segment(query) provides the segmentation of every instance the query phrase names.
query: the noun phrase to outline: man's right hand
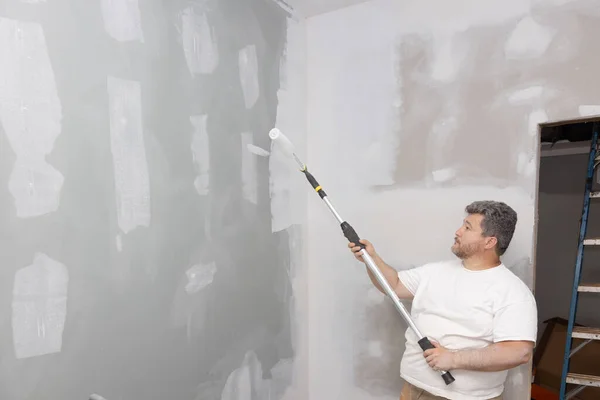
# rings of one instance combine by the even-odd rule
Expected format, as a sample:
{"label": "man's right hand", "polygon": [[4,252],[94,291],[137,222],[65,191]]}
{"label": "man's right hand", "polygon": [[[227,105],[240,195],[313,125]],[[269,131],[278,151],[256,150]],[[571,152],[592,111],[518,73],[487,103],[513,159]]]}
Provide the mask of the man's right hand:
{"label": "man's right hand", "polygon": [[[349,247],[351,251],[357,259],[358,260],[364,263],[364,259],[360,253],[362,249],[361,247],[354,243],[348,243],[348,247]],[[375,251],[374,247],[368,240],[362,239],[360,241],[364,246],[365,244],[365,249],[369,255],[374,259],[377,255]]]}

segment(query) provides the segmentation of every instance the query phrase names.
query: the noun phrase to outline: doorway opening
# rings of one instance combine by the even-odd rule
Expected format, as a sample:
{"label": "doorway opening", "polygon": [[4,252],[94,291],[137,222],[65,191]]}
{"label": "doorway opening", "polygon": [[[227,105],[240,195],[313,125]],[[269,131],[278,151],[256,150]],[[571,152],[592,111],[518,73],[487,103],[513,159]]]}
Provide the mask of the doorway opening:
{"label": "doorway opening", "polygon": [[[559,399],[568,320],[571,303],[578,250],[578,242],[584,205],[586,179],[594,125],[600,118],[592,118],[558,122],[540,125],[540,158],[538,179],[536,244],[535,251],[535,295],[538,307],[538,340],[533,361],[534,375],[532,397],[538,399]],[[569,371],[589,375],[600,376],[600,340],[592,340],[571,357]],[[600,328],[600,293],[579,293],[575,323],[583,326]],[[584,255],[581,270],[581,282],[600,282],[600,246],[584,246]],[[590,198],[586,238],[600,238],[600,198]],[[600,399],[600,387],[586,387],[572,399],[587,400]],[[600,191],[600,174],[593,173],[592,191]],[[571,349],[575,348],[587,340],[573,338]],[[547,391],[544,396],[533,397],[536,387]],[[578,385],[567,385],[567,391],[574,389]]]}

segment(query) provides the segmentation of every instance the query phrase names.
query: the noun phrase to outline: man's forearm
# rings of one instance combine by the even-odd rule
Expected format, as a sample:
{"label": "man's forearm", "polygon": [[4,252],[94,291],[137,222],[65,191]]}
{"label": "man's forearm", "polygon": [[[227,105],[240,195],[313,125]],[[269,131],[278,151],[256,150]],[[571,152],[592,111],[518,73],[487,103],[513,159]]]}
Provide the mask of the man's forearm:
{"label": "man's forearm", "polygon": [[454,369],[459,369],[481,371],[492,372],[510,369],[528,362],[532,354],[532,346],[523,342],[502,342],[493,344],[481,349],[461,350],[454,352]]}
{"label": "man's forearm", "polygon": [[[395,269],[388,265],[379,257],[375,256],[373,259],[378,268],[382,273],[392,288],[396,288],[399,280],[398,273]],[[384,290],[379,283],[375,275],[371,271],[368,266],[366,266],[369,277],[377,289],[383,293],[386,294]]]}

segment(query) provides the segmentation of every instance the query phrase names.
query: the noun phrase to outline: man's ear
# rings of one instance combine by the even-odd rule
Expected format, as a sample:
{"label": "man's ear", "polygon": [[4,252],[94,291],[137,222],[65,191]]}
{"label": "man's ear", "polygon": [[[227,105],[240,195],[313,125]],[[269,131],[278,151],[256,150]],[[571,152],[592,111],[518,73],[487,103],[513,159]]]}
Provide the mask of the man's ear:
{"label": "man's ear", "polygon": [[485,248],[488,249],[494,248],[497,244],[497,238],[492,236],[486,238]]}

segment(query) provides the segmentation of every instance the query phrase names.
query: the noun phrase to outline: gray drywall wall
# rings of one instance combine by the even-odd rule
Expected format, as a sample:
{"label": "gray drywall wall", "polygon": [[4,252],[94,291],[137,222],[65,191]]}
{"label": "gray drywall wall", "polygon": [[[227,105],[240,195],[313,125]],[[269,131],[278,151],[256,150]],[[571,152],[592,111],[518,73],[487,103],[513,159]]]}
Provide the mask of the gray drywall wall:
{"label": "gray drywall wall", "polygon": [[280,66],[286,38],[286,14],[272,2],[259,0],[186,1],[148,1],[68,0],[36,1],[1,0],[0,5],[0,398],[8,400],[84,400],[94,392],[110,400],[149,399],[195,400],[280,398],[290,379],[293,354],[291,324],[290,256],[288,231],[271,231],[268,159],[248,153],[248,143],[268,149],[268,131],[275,125]]}
{"label": "gray drywall wall", "polygon": [[[555,317],[568,319],[577,253],[577,246],[583,202],[583,195],[587,170],[588,156],[584,154],[567,156],[547,157],[541,159],[539,172],[538,223],[538,233],[536,247],[536,266],[535,293],[538,305],[541,335],[544,326],[543,321]],[[600,326],[599,299],[592,294],[581,293],[579,298],[576,322],[581,324],[595,327]],[[582,276],[582,282],[600,282],[600,254],[594,246],[585,246]],[[587,231],[587,237],[600,237],[600,203],[591,200]],[[594,180],[594,187],[599,186]]]}

